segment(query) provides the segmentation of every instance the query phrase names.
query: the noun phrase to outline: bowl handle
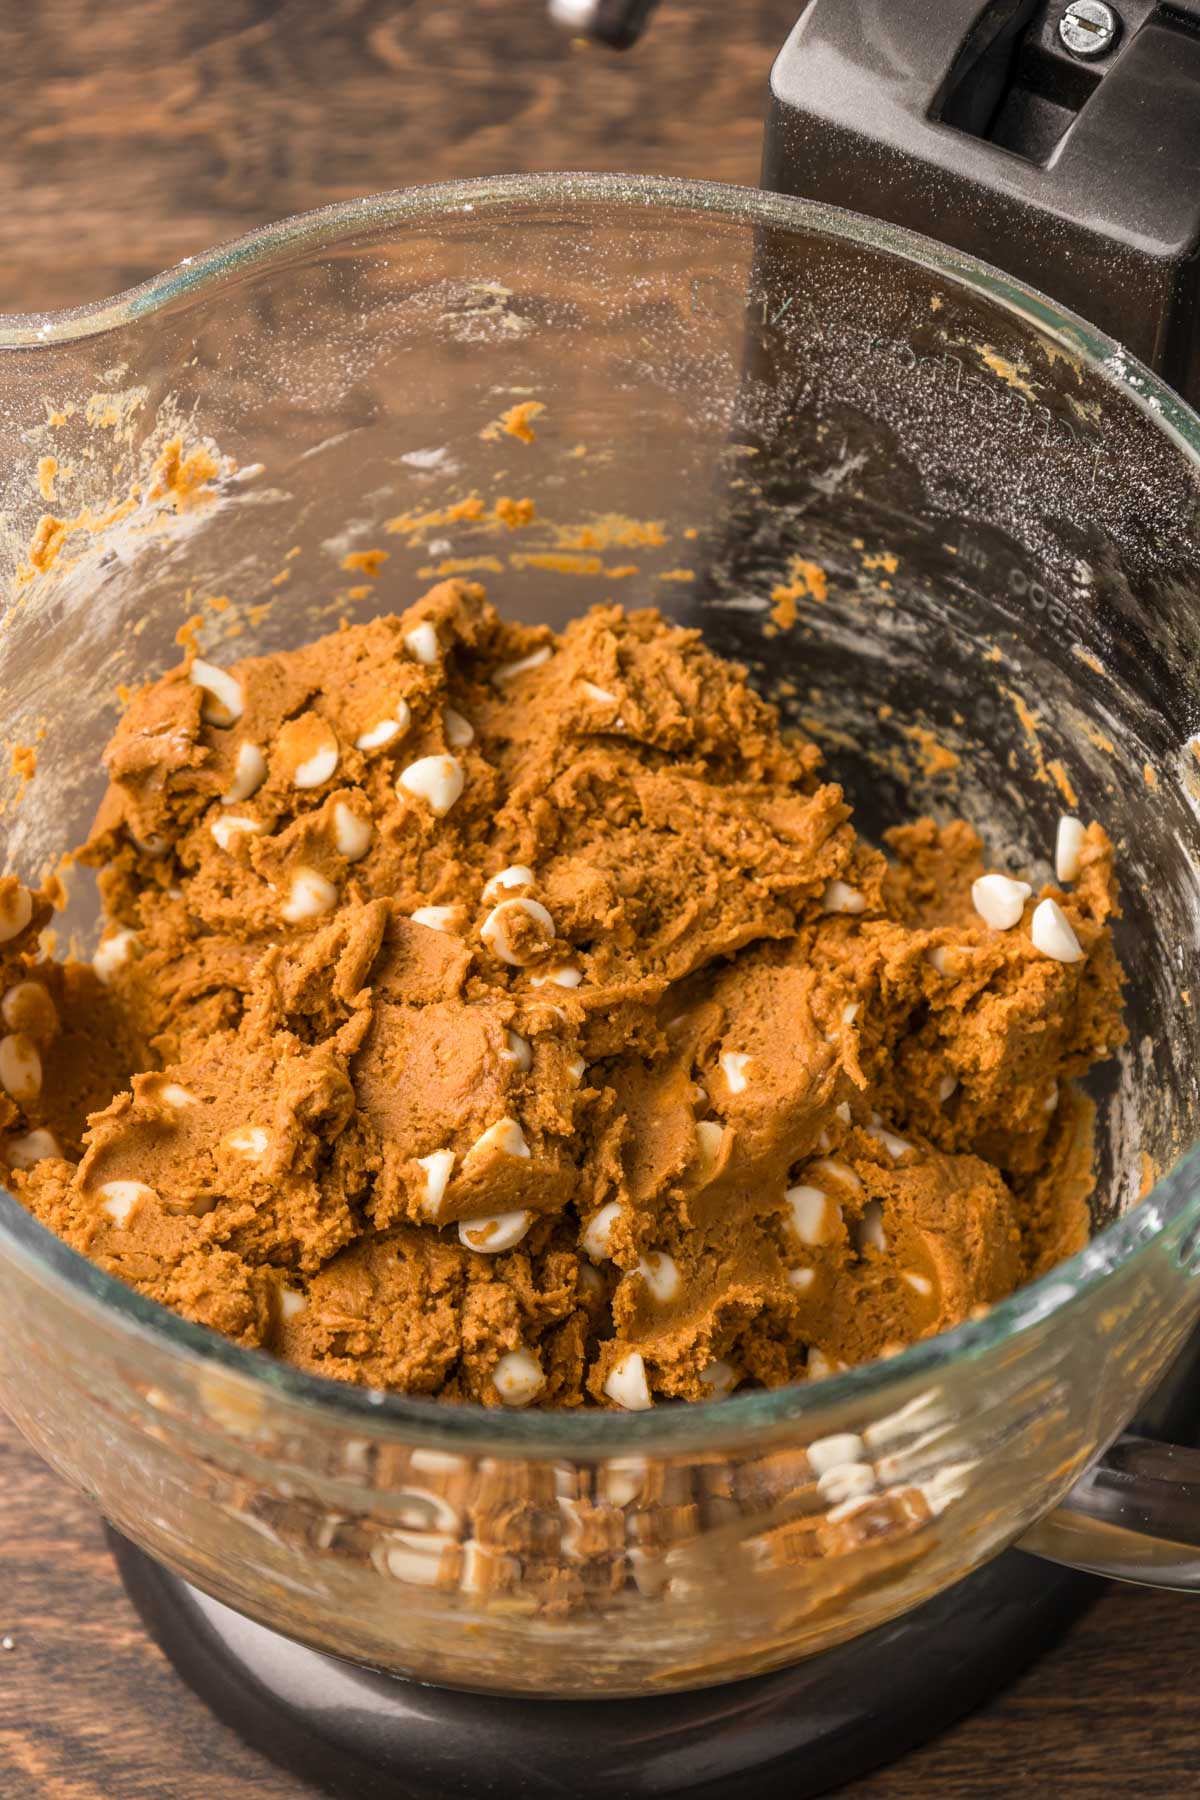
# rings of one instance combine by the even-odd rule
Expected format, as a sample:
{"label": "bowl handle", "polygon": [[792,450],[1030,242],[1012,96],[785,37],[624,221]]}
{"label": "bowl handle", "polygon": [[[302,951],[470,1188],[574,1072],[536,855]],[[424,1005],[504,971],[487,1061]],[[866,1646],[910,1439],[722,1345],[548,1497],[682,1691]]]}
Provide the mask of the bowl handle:
{"label": "bowl handle", "polygon": [[1175,1590],[1200,1590],[1200,1450],[1126,1433],[1080,1479],[1059,1506],[1040,1520],[1017,1542],[1020,1548],[1059,1564],[1116,1579]]}

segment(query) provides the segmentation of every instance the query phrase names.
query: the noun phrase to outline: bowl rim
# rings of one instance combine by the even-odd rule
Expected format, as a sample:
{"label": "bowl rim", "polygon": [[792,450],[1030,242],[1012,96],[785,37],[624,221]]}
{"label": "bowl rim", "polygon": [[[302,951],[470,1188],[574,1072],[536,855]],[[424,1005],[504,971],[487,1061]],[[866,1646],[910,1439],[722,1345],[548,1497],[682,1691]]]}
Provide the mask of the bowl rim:
{"label": "bowl rim", "polygon": [[[522,1411],[402,1395],[311,1374],[194,1324],[99,1269],[36,1221],[7,1190],[0,1186],[0,1251],[38,1283],[100,1321],[200,1372],[215,1369],[337,1428],[378,1437],[527,1456],[663,1455],[744,1445],[939,1375],[951,1365],[976,1360],[1084,1301],[1117,1269],[1200,1222],[1200,1151],[1197,1144],[1137,1204],[1098,1233],[1081,1251],[993,1306],[985,1316],[907,1348],[892,1358],[865,1363],[819,1381],[630,1413],[602,1410]],[[1058,339],[1149,417],[1183,454],[1200,467],[1200,417],[1116,341],[1031,287],[976,259],[908,230],[830,206],[747,187],[675,177],[563,172],[454,180],[394,190],[297,214],[224,242],[112,298],[44,314],[0,315],[0,351],[60,348],[148,318],[311,250],[329,250],[385,230],[476,214],[519,213],[530,206],[662,212],[816,232],[904,259],[999,304],[1022,321]]]}

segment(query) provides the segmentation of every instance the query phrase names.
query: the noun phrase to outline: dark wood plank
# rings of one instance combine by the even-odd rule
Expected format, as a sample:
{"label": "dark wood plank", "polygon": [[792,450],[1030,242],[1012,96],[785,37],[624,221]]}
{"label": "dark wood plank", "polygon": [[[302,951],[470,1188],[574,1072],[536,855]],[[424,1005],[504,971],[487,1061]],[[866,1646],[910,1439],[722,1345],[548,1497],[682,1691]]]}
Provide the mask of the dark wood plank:
{"label": "dark wood plank", "polygon": [[120,1584],[103,1538],[99,1518],[87,1503],[47,1470],[0,1415],[0,1644],[11,1642],[11,1649],[0,1648],[0,1792],[6,1800],[178,1800],[232,1800],[233,1796],[270,1800],[299,1793],[296,1784],[240,1744],[182,1685],[145,1634]]}
{"label": "dark wood plank", "polygon": [[39,0],[39,5],[0,8],[0,65],[7,70],[1,130],[0,310],[57,307],[106,296],[218,240],[279,216],[415,180],[561,167],[671,172],[752,183],[757,177],[761,121],[771,60],[796,14],[794,0],[664,3],[648,38],[631,57],[575,45],[547,24],[542,0],[409,0],[210,0],[199,8],[165,0]]}
{"label": "dark wood plank", "polygon": [[[769,61],[795,16],[795,0],[666,0],[646,43],[628,59],[570,45],[545,26],[541,0],[207,0],[198,8],[167,0],[46,0],[0,9],[6,108],[0,126],[0,309],[39,310],[102,298],[222,238],[294,211],[421,178],[558,167],[663,171],[753,182]],[[179,1683],[140,1629],[105,1551],[97,1517],[0,1425],[0,1632],[14,1647],[0,1651],[0,1797],[26,1800],[297,1800],[303,1789],[235,1741]],[[1055,1654],[984,1712],[891,1770],[846,1791],[851,1800],[986,1800],[1053,1793],[1061,1800],[1194,1791],[1200,1736],[1190,1674],[1200,1661],[1200,1603],[1115,1588]]]}

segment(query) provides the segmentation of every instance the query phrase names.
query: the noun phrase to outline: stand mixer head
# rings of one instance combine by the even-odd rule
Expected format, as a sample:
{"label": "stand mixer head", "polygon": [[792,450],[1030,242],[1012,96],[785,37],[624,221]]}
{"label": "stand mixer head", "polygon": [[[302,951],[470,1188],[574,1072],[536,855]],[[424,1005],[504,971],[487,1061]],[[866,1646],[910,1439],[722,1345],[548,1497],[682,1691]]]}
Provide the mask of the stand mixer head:
{"label": "stand mixer head", "polygon": [[[1196,119],[1200,101],[1200,0],[988,0],[809,0],[774,65],[765,130],[762,184],[769,189],[841,206],[921,232],[1001,268],[1074,309],[1119,340],[1194,404],[1200,396],[1200,181],[1196,177]],[[550,11],[559,22],[616,48],[630,48],[646,27],[654,6],[645,0],[554,0]]]}

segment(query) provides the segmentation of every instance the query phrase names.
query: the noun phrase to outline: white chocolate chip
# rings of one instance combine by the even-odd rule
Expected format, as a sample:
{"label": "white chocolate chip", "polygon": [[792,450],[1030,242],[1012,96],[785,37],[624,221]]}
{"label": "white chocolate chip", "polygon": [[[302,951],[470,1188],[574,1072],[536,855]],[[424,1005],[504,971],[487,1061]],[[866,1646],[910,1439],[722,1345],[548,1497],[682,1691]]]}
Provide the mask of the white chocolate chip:
{"label": "white chocolate chip", "polygon": [[884,1127],[877,1114],[872,1114],[869,1125],[865,1129],[867,1134],[882,1144],[893,1159],[897,1159],[906,1152],[912,1149],[911,1143]]}
{"label": "white chocolate chip", "polygon": [[316,870],[301,867],[292,877],[288,897],[281,910],[283,918],[289,923],[301,923],[329,912],[336,906],[338,899],[338,888]]}
{"label": "white chocolate chip", "polygon": [[832,1180],[841,1182],[855,1192],[863,1187],[860,1178],[848,1164],[832,1158],[822,1158],[810,1164],[811,1172],[822,1174]]}
{"label": "white chocolate chip", "polygon": [[[414,1530],[437,1530],[455,1536],[464,1525],[464,1512],[442,1494],[424,1486],[413,1485],[392,1491],[396,1515],[402,1523]],[[457,1472],[454,1467],[456,1459],[450,1458],[445,1473]],[[421,1466],[410,1456],[409,1467],[414,1471]],[[371,1448],[364,1443],[364,1449]]]}
{"label": "white chocolate chip", "polygon": [[736,1386],[738,1378],[736,1372],[729,1363],[721,1359],[716,1359],[700,1372],[698,1378],[702,1386],[708,1388],[714,1398],[724,1397]]}
{"label": "white chocolate chip", "polygon": [[226,815],[215,820],[210,827],[213,838],[222,850],[227,852],[233,839],[239,835],[258,835],[265,831],[265,823],[244,815]]}
{"label": "white chocolate chip", "polygon": [[157,1202],[158,1196],[154,1189],[136,1180],[112,1180],[101,1185],[98,1190],[101,1197],[102,1210],[119,1226],[125,1226],[136,1207],[143,1202]]}
{"label": "white chocolate chip", "polygon": [[872,1493],[876,1485],[876,1474],[869,1464],[851,1462],[832,1467],[821,1475],[817,1483],[817,1492],[826,1503],[840,1503]]}
{"label": "white chocolate chip", "polygon": [[505,1033],[505,1046],[500,1052],[501,1059],[511,1062],[523,1072],[528,1072],[532,1066],[532,1048],[528,1040],[513,1030],[507,1029]]}
{"label": "white chocolate chip", "polygon": [[617,697],[604,688],[586,679],[582,679],[579,684],[583,691],[594,701],[598,704],[610,704],[615,703]]}
{"label": "white chocolate chip", "polygon": [[472,1466],[466,1458],[455,1453],[417,1447],[410,1452],[409,1469],[420,1473],[447,1476],[468,1475]]}
{"label": "white chocolate chip", "polygon": [[381,748],[406,731],[411,723],[411,709],[403,699],[397,701],[393,709],[393,716],[382,719],[355,738],[355,749],[366,752]]}
{"label": "white chocolate chip", "polygon": [[520,1566],[515,1559],[482,1544],[474,1538],[469,1538],[462,1544],[462,1562],[459,1588],[464,1593],[481,1595],[496,1591],[508,1585],[508,1579]]}
{"label": "white chocolate chip", "polygon": [[373,826],[371,821],[362,818],[345,802],[340,800],[335,803],[333,811],[334,843],[338,853],[351,862],[359,860],[366,854],[372,840]]}
{"label": "white chocolate chip", "polygon": [[523,865],[510,865],[491,877],[483,889],[481,898],[483,904],[490,905],[498,899],[501,892],[523,886],[534,886],[534,876],[532,870]]}
{"label": "white chocolate chip", "polygon": [[1070,922],[1060,906],[1052,899],[1048,898],[1041,901],[1035,909],[1031,925],[1031,941],[1036,949],[1051,959],[1065,963],[1074,963],[1084,959],[1084,953]]}
{"label": "white chocolate chip", "polygon": [[27,1170],[43,1159],[61,1156],[60,1147],[52,1132],[43,1128],[36,1128],[25,1134],[7,1138],[2,1157],[14,1169]]}
{"label": "white chocolate chip", "polygon": [[856,1242],[860,1253],[872,1248],[881,1253],[887,1252],[887,1240],[883,1225],[881,1204],[877,1201],[870,1201],[865,1207],[856,1228]]}
{"label": "white chocolate chip", "polygon": [[455,1549],[455,1540],[443,1534],[390,1530],[386,1542],[379,1543],[371,1553],[372,1561],[379,1572],[407,1585],[434,1588],[442,1582],[446,1553]]}
{"label": "white chocolate chip", "polygon": [[[944,1448],[945,1433],[950,1420],[944,1404],[943,1390],[940,1386],[925,1389],[894,1411],[885,1413],[873,1423],[865,1426],[862,1433],[865,1443],[874,1450],[902,1444],[907,1455],[936,1444]],[[901,1452],[897,1451],[892,1463],[898,1462]]]}
{"label": "white chocolate chip", "polygon": [[945,977],[950,976],[950,971],[947,952],[952,947],[939,945],[930,948],[924,952],[925,959],[938,975]]}
{"label": "white chocolate chip", "polygon": [[1071,883],[1078,879],[1086,836],[1085,828],[1081,820],[1075,817],[1064,815],[1059,820],[1056,833],[1055,862],[1056,879],[1062,884]]}
{"label": "white chocolate chip", "polygon": [[844,1124],[848,1126],[852,1123],[852,1117],[851,1110],[847,1102],[840,1102],[835,1108],[835,1113],[838,1119]]}
{"label": "white chocolate chip", "polygon": [[443,715],[443,729],[447,743],[453,748],[462,748],[468,746],[473,742],[475,735],[474,729],[469,720],[453,708],[445,707]]}
{"label": "white chocolate chip", "polygon": [[235,1129],[226,1134],[222,1141],[224,1147],[249,1160],[256,1160],[262,1157],[269,1148],[270,1140],[269,1132],[261,1126],[248,1126]]}
{"label": "white chocolate chip", "polygon": [[662,1304],[668,1303],[677,1297],[681,1284],[678,1268],[673,1258],[666,1252],[650,1251],[639,1257],[638,1270],[655,1300]]}
{"label": "white chocolate chip", "polygon": [[308,1304],[307,1298],[302,1292],[283,1286],[280,1291],[280,1309],[283,1320],[288,1321],[301,1315],[307,1310]]}
{"label": "white chocolate chip", "polygon": [[179,1083],[173,1082],[166,1082],[159,1088],[155,1097],[173,1109],[182,1109],[197,1104],[196,1096]]}
{"label": "white chocolate chip", "polygon": [[719,1058],[719,1064],[730,1093],[735,1094],[745,1091],[748,1085],[746,1071],[752,1059],[748,1054],[728,1051],[722,1053]]}
{"label": "white chocolate chip", "polygon": [[92,960],[93,969],[102,983],[108,986],[115,971],[128,961],[138,940],[135,931],[126,928],[117,931],[104,939],[98,947]]}
{"label": "white chocolate chip", "polygon": [[447,754],[439,754],[420,758],[402,771],[397,782],[397,791],[402,799],[405,795],[426,801],[436,817],[444,817],[463,793],[464,779],[462,768],[456,758]]}
{"label": "white chocolate chip", "polygon": [[577,1268],[578,1279],[581,1286],[585,1289],[588,1296],[593,1299],[602,1298],[605,1292],[605,1285],[604,1280],[597,1269],[593,1267],[591,1263],[580,1263]]}
{"label": "white chocolate chip", "polygon": [[587,1064],[583,1056],[576,1056],[568,1061],[565,1066],[565,1072],[572,1082],[577,1085],[582,1082],[583,1078],[587,1071]]}
{"label": "white chocolate chip", "polygon": [[808,1377],[815,1380],[824,1379],[844,1369],[846,1365],[836,1359],[829,1358],[819,1347],[814,1347],[809,1350],[806,1367]]}
{"label": "white chocolate chip", "polygon": [[785,1198],[791,1211],[791,1224],[796,1235],[805,1245],[818,1246],[831,1240],[842,1217],[840,1206],[835,1202],[831,1202],[822,1190],[807,1184],[798,1184],[786,1189]]}
{"label": "white chocolate chip", "polygon": [[459,1241],[467,1248],[478,1253],[497,1254],[508,1250],[519,1244],[527,1234],[534,1220],[534,1213],[522,1210],[513,1211],[460,1222],[458,1228]]}
{"label": "white chocolate chip", "polygon": [[439,661],[440,647],[435,627],[430,621],[423,621],[404,634],[405,645],[415,660],[427,666],[433,666]]}
{"label": "white chocolate chip", "polygon": [[860,1010],[860,1002],[854,1001],[843,1006],[840,1017],[842,1025],[850,1025],[854,1023]]}
{"label": "white chocolate chip", "polygon": [[499,665],[493,670],[492,679],[495,684],[503,685],[517,678],[523,674],[544,665],[550,658],[553,652],[551,645],[545,645],[523,658]]}
{"label": "white chocolate chip", "polygon": [[578,967],[568,964],[557,964],[541,973],[530,977],[530,986],[537,987],[552,984],[568,989],[575,989],[582,984],[582,972]]}
{"label": "white chocolate chip", "polygon": [[234,775],[228,791],[220,797],[223,805],[236,804],[252,796],[262,784],[267,774],[267,762],[260,748],[252,742],[243,742],[239,747],[235,763]]}
{"label": "white chocolate chip", "polygon": [[425,1177],[422,1211],[426,1217],[436,1217],[447,1188],[455,1160],[455,1153],[448,1149],[441,1149],[416,1160]]}
{"label": "white chocolate chip", "polygon": [[858,914],[863,912],[866,907],[865,895],[851,885],[839,879],[834,879],[827,882],[822,897],[822,910],[827,913]]}
{"label": "white chocolate chip", "polygon": [[715,1121],[698,1121],[694,1126],[696,1145],[701,1165],[706,1171],[714,1167],[721,1153],[725,1133],[722,1125]]}
{"label": "white chocolate chip", "polygon": [[493,1384],[503,1404],[516,1407],[524,1407],[532,1401],[545,1385],[545,1377],[539,1362],[528,1350],[522,1348],[501,1355],[492,1378]]}
{"label": "white chocolate chip", "polygon": [[20,933],[28,924],[32,915],[32,895],[28,889],[18,885],[6,891],[0,913],[0,943],[9,941]]}
{"label": "white chocolate chip", "polygon": [[634,1456],[607,1460],[599,1465],[595,1477],[598,1496],[614,1507],[625,1509],[648,1497],[646,1491],[649,1474],[649,1465],[645,1458]]}
{"label": "white chocolate chip", "polygon": [[665,1555],[660,1551],[650,1551],[635,1545],[629,1545],[626,1552],[630,1572],[640,1595],[649,1600],[655,1600],[666,1591],[674,1592],[670,1569]]}
{"label": "white chocolate chip", "polygon": [[1000,873],[988,873],[972,883],[972,901],[975,910],[990,928],[997,931],[1008,931],[1022,921],[1025,902],[1033,892],[1030,884],[1010,878]]}
{"label": "white chocolate chip", "polygon": [[429,929],[449,934],[453,934],[463,921],[463,909],[456,905],[430,906],[418,908],[410,916],[412,921]]}
{"label": "white chocolate chip", "polygon": [[1055,1111],[1059,1102],[1059,1087],[1056,1080],[1051,1085],[1042,1104],[1042,1110],[1049,1115]]}
{"label": "white chocolate chip", "polygon": [[810,1267],[802,1266],[797,1266],[790,1269],[787,1274],[787,1280],[790,1286],[799,1293],[804,1293],[810,1290],[816,1280],[816,1271]]}
{"label": "white chocolate chip", "polygon": [[9,1096],[19,1104],[25,1104],[37,1098],[42,1088],[42,1065],[39,1053],[31,1038],[20,1032],[0,1037],[0,1085]]}
{"label": "white chocolate chip", "polygon": [[863,1439],[855,1433],[842,1433],[816,1440],[807,1447],[808,1463],[817,1477],[839,1466],[861,1462],[865,1457],[865,1447]]}
{"label": "white chocolate chip", "polygon": [[[852,1517],[870,1505],[870,1495],[852,1495],[850,1498],[828,1508],[825,1515],[827,1522],[833,1524]],[[880,1360],[886,1360],[885,1351],[881,1348],[879,1354]],[[903,1346],[897,1346],[895,1353],[899,1354]]]}
{"label": "white chocolate chip", "polygon": [[924,1297],[929,1296],[933,1290],[933,1284],[930,1279],[914,1271],[902,1271],[902,1278],[915,1292]]}
{"label": "white chocolate chip", "polygon": [[232,725],[242,714],[244,709],[244,694],[240,682],[226,671],[198,657],[193,662],[189,671],[190,680],[204,691],[205,698],[202,703],[202,716],[208,723],[220,726]]}
{"label": "white chocolate chip", "polygon": [[531,1153],[519,1122],[507,1116],[502,1118],[484,1131],[471,1147],[468,1156],[474,1158],[497,1152],[515,1158],[529,1158]]}
{"label": "white chocolate chip", "polygon": [[0,1014],[10,1030],[24,1033],[33,1038],[35,1042],[50,1043],[58,1031],[59,1021],[54,1002],[47,990],[39,981],[25,980],[15,984],[6,992],[0,1005]]}
{"label": "white chocolate chip", "polygon": [[652,1403],[642,1354],[631,1351],[613,1365],[603,1385],[603,1392],[619,1406],[626,1410],[636,1411],[649,1409]]}
{"label": "white chocolate chip", "polygon": [[540,928],[544,941],[540,948],[554,940],[556,930],[552,916],[540,902],[525,896],[500,902],[489,914],[480,928],[480,938],[499,959],[513,966],[523,966],[528,959],[515,948],[510,936],[511,926],[523,915],[532,920]]}
{"label": "white chocolate chip", "polygon": [[295,766],[292,777],[293,785],[299,789],[309,789],[324,785],[336,772],[340,754],[336,739],[330,733],[327,738],[323,739],[311,753]]}
{"label": "white chocolate chip", "polygon": [[620,1202],[610,1201],[600,1208],[581,1235],[581,1245],[586,1254],[596,1262],[608,1261],[612,1255],[612,1231],[622,1212]]}
{"label": "white chocolate chip", "polygon": [[916,1485],[934,1518],[941,1516],[951,1504],[964,1496],[972,1485],[968,1478],[981,1466],[977,1459],[948,1464],[933,1475]]}
{"label": "white chocolate chip", "polygon": [[944,1103],[954,1094],[958,1086],[958,1078],[952,1074],[946,1073],[939,1078],[937,1089],[937,1098],[940,1103]]}
{"label": "white chocolate chip", "polygon": [[126,829],[131,840],[140,852],[155,857],[160,856],[168,849],[168,840],[160,834],[152,834],[144,839],[139,836],[127,821]]}

